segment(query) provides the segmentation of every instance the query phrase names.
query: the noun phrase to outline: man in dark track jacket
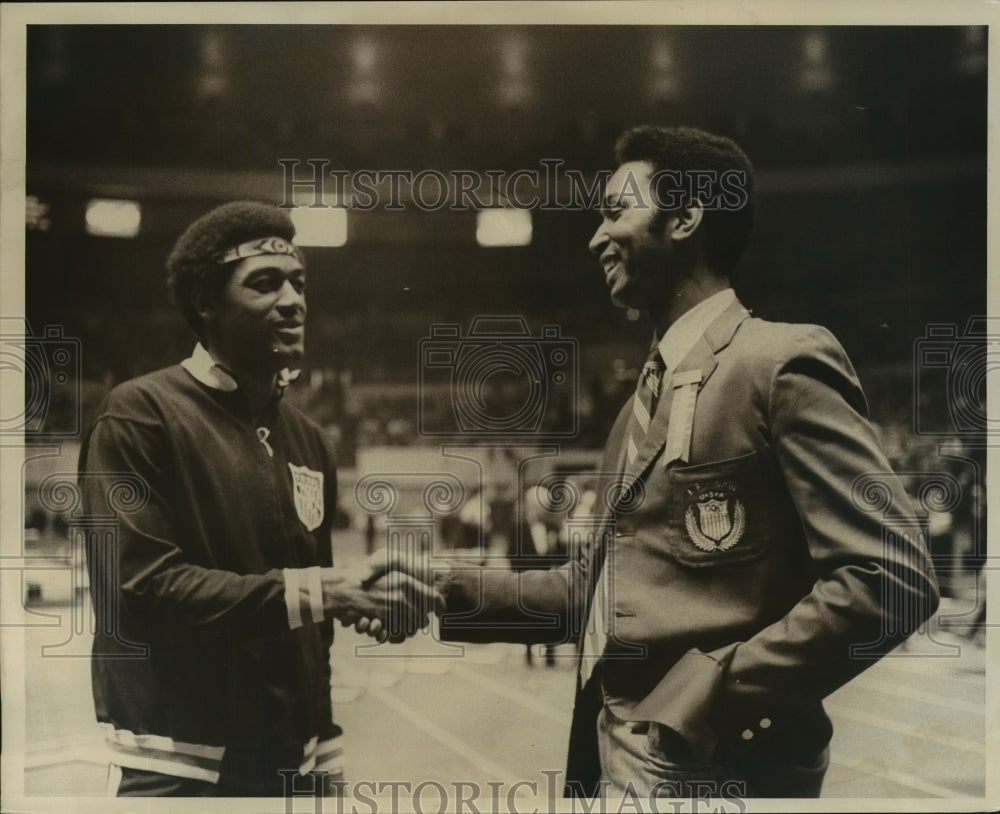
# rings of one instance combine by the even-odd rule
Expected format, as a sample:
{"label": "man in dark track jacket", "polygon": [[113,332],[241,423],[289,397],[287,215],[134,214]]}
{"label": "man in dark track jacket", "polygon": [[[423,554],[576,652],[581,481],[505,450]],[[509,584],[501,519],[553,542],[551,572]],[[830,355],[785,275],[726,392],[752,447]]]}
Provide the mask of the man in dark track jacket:
{"label": "man in dark track jacket", "polygon": [[83,443],[79,468],[85,515],[118,515],[118,539],[89,541],[88,564],[97,619],[92,668],[96,713],[113,755],[109,791],[120,796],[268,796],[313,788],[318,794],[335,792],[343,763],[340,732],[331,712],[329,655],[334,619],[392,615],[414,630],[426,619],[416,607],[430,598],[429,589],[408,579],[361,588],[360,572],[332,567],[331,525],[337,497],[334,452],[324,431],[281,398],[295,375],[289,368],[302,356],[306,313],[304,266],[288,213],[263,203],[237,202],[218,207],[194,223],[178,241],[168,261],[168,282],[176,301],[200,339],[192,355],[179,364],[124,383],[111,392]]}
{"label": "man in dark track jacket", "polygon": [[[572,635],[571,620],[590,619],[580,637],[583,655],[569,751],[568,794],[630,794],[809,797],[820,794],[832,728],[820,701],[913,633],[936,610],[937,585],[911,504],[877,443],[858,378],[839,343],[823,327],[772,323],[750,316],[728,283],[751,233],[755,198],[751,163],[732,141],[690,128],[641,127],[624,133],[617,145],[619,166],[606,185],[601,224],[590,242],[616,304],[649,312],[656,326],[649,361],[610,434],[602,464],[603,532],[564,568],[527,573],[440,567],[434,574],[448,605],[440,627],[445,638],[464,640],[558,641]],[[537,627],[540,613],[563,621],[559,630]]]}

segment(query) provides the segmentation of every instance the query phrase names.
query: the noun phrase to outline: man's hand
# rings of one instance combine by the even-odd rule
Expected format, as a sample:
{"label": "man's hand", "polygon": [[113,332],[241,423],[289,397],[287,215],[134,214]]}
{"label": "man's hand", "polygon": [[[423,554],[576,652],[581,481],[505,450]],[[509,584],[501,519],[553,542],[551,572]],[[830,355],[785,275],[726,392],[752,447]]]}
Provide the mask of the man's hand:
{"label": "man's hand", "polygon": [[[438,614],[444,610],[444,600],[442,590],[451,566],[447,563],[437,561],[431,569],[429,552],[417,552],[397,549],[391,552],[384,548],[370,555],[361,567],[368,572],[361,583],[367,588],[373,587],[386,580],[392,581],[400,579],[413,580],[431,590],[435,598],[432,610]],[[366,634],[379,641],[402,641],[391,632],[389,620],[376,615],[341,620],[345,627],[353,623],[358,633]]]}
{"label": "man's hand", "polygon": [[370,585],[385,575],[396,572],[406,574],[428,586],[434,587],[440,590],[446,581],[451,567],[450,563],[436,558],[432,568],[429,552],[395,548],[391,550],[385,547],[371,554],[360,566],[367,571],[363,584]]}
{"label": "man's hand", "polygon": [[323,568],[323,585],[324,607],[326,615],[340,619],[344,626],[354,624],[357,629],[381,641],[400,642],[413,635],[429,623],[429,614],[443,607],[443,599],[437,591],[406,573],[394,570],[372,580],[370,569],[363,567],[355,569]]}

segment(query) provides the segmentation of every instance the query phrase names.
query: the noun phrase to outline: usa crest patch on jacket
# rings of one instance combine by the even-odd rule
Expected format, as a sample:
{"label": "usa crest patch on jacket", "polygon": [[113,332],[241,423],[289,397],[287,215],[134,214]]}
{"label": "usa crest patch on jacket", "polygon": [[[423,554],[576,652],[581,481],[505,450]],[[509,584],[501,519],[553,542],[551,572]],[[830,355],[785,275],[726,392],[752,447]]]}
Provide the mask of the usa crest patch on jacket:
{"label": "usa crest patch on jacket", "polygon": [[665,496],[666,525],[662,541],[673,560],[687,567],[702,568],[722,567],[755,560],[764,556],[768,547],[770,528],[765,496],[770,475],[760,456],[755,451],[739,457],[685,466],[674,466],[664,472],[666,483],[661,487],[647,484],[647,493],[655,495],[662,489]]}
{"label": "usa crest patch on jacket", "polygon": [[289,463],[293,484],[294,504],[299,518],[309,531],[315,530],[323,522],[324,514],[324,473]]}
{"label": "usa crest patch on jacket", "polygon": [[695,491],[692,500],[685,513],[685,527],[692,542],[702,551],[726,551],[739,543],[746,529],[746,507],[737,495],[736,488],[731,482],[719,481]]}

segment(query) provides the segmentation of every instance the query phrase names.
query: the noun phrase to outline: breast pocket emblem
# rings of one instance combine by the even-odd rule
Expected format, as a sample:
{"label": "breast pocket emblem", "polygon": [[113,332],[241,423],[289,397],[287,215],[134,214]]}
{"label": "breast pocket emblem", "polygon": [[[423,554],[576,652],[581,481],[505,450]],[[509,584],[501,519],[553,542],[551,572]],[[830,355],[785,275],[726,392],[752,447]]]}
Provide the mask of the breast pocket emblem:
{"label": "breast pocket emblem", "polygon": [[729,550],[737,544],[746,531],[746,510],[744,504],[736,495],[735,487],[730,482],[715,482],[707,486],[689,490],[690,502],[685,513],[685,526],[691,541],[701,550],[709,552],[720,552]]}

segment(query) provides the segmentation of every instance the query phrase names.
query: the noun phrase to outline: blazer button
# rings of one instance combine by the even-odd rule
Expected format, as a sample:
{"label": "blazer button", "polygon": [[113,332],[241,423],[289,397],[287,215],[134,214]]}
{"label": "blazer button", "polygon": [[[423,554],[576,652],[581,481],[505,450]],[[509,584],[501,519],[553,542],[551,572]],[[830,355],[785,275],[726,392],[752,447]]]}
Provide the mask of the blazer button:
{"label": "blazer button", "polygon": [[766,729],[770,727],[772,723],[770,719],[765,717],[760,720],[759,725],[761,729]]}
{"label": "blazer button", "polygon": [[754,738],[754,731],[747,729],[742,732],[741,736],[743,740],[748,741]]}

